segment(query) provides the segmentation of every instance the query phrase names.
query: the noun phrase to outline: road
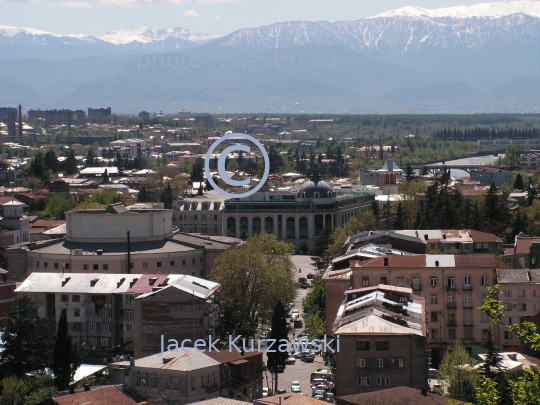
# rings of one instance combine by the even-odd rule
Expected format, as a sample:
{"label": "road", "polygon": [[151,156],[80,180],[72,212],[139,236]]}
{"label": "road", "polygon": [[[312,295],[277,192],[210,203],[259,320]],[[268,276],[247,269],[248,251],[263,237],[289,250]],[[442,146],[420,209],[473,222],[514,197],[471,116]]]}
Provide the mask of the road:
{"label": "road", "polygon": [[[311,372],[324,367],[324,363],[322,357],[316,356],[313,363],[306,363],[297,358],[295,365],[287,365],[283,373],[278,374],[278,389],[284,389],[291,392],[291,382],[297,379],[300,383],[303,394],[311,396],[312,391],[310,381]],[[315,273],[316,269],[311,263],[311,258],[307,255],[293,255],[292,259],[297,269],[301,269],[301,273],[296,271],[294,280],[297,281],[298,277],[305,277],[309,273]],[[294,302],[294,308],[298,309],[301,319],[303,320],[302,300],[306,295],[309,290],[297,289],[297,296]],[[266,382],[264,386],[273,387],[272,382],[274,376],[266,371],[263,376]],[[292,340],[292,333],[299,334],[304,329],[290,329],[289,339]],[[267,361],[266,356],[266,352],[263,355],[265,363]]]}

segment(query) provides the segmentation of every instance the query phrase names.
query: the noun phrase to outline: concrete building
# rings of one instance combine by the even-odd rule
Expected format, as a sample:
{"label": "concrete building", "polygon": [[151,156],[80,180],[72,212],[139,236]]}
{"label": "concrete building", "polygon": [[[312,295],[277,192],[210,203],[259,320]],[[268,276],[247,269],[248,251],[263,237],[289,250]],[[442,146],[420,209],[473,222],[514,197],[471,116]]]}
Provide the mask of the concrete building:
{"label": "concrete building", "polygon": [[0,107],[0,122],[7,124],[9,118],[9,114],[14,113],[15,115],[15,121],[17,121],[18,117],[18,109],[15,107]]}
{"label": "concrete building", "polygon": [[181,232],[198,233],[205,235],[214,235],[218,236],[223,234],[223,211],[225,198],[214,189],[201,195],[196,195],[192,197],[178,197],[173,204],[173,223]]}
{"label": "concrete building", "polygon": [[373,286],[380,284],[412,288],[415,293],[426,298],[426,310],[428,314],[428,348],[431,352],[433,365],[437,365],[442,358],[444,352],[458,340],[474,355],[482,351],[480,346],[483,336],[483,330],[488,328],[491,323],[490,319],[477,309],[487,294],[487,287],[495,285],[496,279],[494,254],[476,254],[474,255],[434,255],[384,256],[364,261],[351,261],[349,268],[338,270],[327,269],[323,277],[326,287],[326,306],[327,334],[332,333],[329,325],[333,323],[341,303],[341,298],[347,290]]}
{"label": "concrete building", "polygon": [[1,268],[0,269],[0,329],[4,328],[7,317],[10,307],[15,299],[14,291],[16,287],[16,281],[14,277],[7,271]]}
{"label": "concrete building", "polygon": [[[101,210],[79,210],[66,213],[66,237],[57,239],[16,245],[6,250],[8,258],[8,269],[17,279],[24,280],[31,272],[41,272],[90,273],[98,271],[102,273],[150,273],[185,274],[205,278],[209,275],[216,256],[229,247],[242,242],[233,238],[182,234],[172,230],[172,211],[164,209],[128,209],[119,202]],[[128,231],[130,236],[128,247]]]}
{"label": "concrete building", "polygon": [[520,163],[519,163],[522,169],[527,170],[536,171],[539,167],[538,163],[540,160],[540,153],[538,152],[531,152],[533,153],[523,154],[520,159]]}
{"label": "concrete building", "polygon": [[82,110],[53,110],[28,110],[28,119],[39,123],[43,126],[47,127],[53,125],[75,125],[77,126],[86,125],[86,113]]}
{"label": "concrete building", "polygon": [[209,399],[221,396],[221,387],[226,387],[226,391],[237,392],[247,397],[254,399],[262,395],[262,353],[256,352],[241,354],[235,350],[231,351],[211,352],[207,351],[201,352],[191,349],[176,351],[167,351],[163,355],[157,354],[134,360],[112,363],[110,374],[112,384],[123,383],[126,391],[131,393],[139,400],[166,397],[169,404],[174,405],[180,405]]}
{"label": "concrete building", "polygon": [[103,122],[105,118],[110,117],[112,114],[111,107],[103,108],[98,108],[94,109],[89,107],[88,110],[88,121],[91,122],[97,123],[101,123]]}
{"label": "concrete building", "polygon": [[150,113],[146,112],[147,111],[143,111],[139,113],[139,118],[140,118],[144,121],[148,121],[150,118]]}
{"label": "concrete building", "polygon": [[[186,325],[180,322],[174,323],[170,320],[189,319],[189,324],[196,326],[189,329],[189,338],[193,337],[192,330],[197,338],[207,338],[208,332],[201,325],[215,324],[213,320],[208,321],[209,308],[217,312],[217,307],[212,303],[207,305],[206,300],[212,300],[220,285],[210,281],[186,275],[170,274],[131,274],[127,275],[95,273],[86,274],[76,273],[32,273],[15,291],[16,297],[27,296],[37,304],[40,317],[46,317],[58,322],[62,310],[67,311],[68,329],[75,343],[82,345],[83,357],[84,362],[99,364],[103,363],[103,359],[125,354],[131,356],[142,353],[143,344],[160,344],[160,331],[165,330],[171,338],[182,337],[186,332]],[[151,317],[156,316],[156,309],[161,309],[161,316],[169,315],[168,324],[162,324],[157,328],[155,320]],[[147,295],[161,290],[165,292],[147,300]],[[148,306],[151,301],[156,307]]]}
{"label": "concrete building", "polygon": [[[519,324],[522,317],[533,316],[540,312],[540,269],[529,269],[496,269],[496,283],[500,285],[501,294],[499,298],[503,305],[503,312],[504,314],[503,323],[507,325],[512,324]],[[515,334],[502,327],[497,327],[495,331],[496,337],[500,346],[508,350],[521,350],[522,342]],[[488,333],[485,329],[482,333]]]}
{"label": "concrete building", "polygon": [[12,201],[2,204],[3,210],[3,216],[0,220],[0,247],[4,248],[11,245],[29,241],[30,225],[30,219],[24,213],[24,209],[27,205],[12,198]]}
{"label": "concrete building", "polygon": [[479,181],[481,186],[490,186],[493,182],[496,187],[500,187],[504,184],[513,185],[514,181],[514,174],[513,172],[495,168],[484,168],[476,170],[471,170],[470,175],[472,181]]}
{"label": "concrete building", "polygon": [[340,349],[336,354],[336,374],[334,378],[336,391],[340,396],[375,391],[392,387],[405,386],[421,389],[427,388],[428,371],[428,358],[426,347],[425,297],[413,295],[413,289],[383,285],[379,285],[346,291],[344,300],[339,309],[332,327],[332,335],[340,338]]}

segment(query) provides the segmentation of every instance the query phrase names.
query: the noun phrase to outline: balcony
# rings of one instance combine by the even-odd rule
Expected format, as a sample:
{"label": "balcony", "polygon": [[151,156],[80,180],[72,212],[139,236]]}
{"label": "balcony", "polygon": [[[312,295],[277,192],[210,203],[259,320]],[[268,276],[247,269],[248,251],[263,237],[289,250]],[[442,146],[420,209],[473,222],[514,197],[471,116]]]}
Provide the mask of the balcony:
{"label": "balcony", "polygon": [[467,327],[472,327],[473,325],[473,321],[471,320],[464,320],[463,323],[464,326]]}
{"label": "balcony", "polygon": [[464,285],[463,288],[464,291],[471,291],[473,290],[472,285]]}
{"label": "balcony", "polygon": [[447,326],[450,327],[456,327],[457,325],[456,326],[456,321],[454,320],[450,320],[448,321],[447,322]]}
{"label": "balcony", "polygon": [[217,384],[213,384],[205,387],[205,391],[206,393],[210,393],[214,392],[218,390],[218,386]]}
{"label": "balcony", "polygon": [[473,307],[472,303],[463,303],[463,309],[473,309]]}
{"label": "balcony", "polygon": [[446,306],[447,309],[455,309],[457,308],[457,304],[455,303],[447,303]]}
{"label": "balcony", "polygon": [[422,285],[420,284],[414,285],[413,283],[412,288],[412,290],[415,291],[422,291]]}
{"label": "balcony", "polygon": [[474,338],[464,338],[462,342],[464,343],[462,344],[470,345],[475,343],[475,342]]}
{"label": "balcony", "polygon": [[446,286],[446,291],[456,291],[456,289],[455,285],[451,286],[446,285],[448,286]]}

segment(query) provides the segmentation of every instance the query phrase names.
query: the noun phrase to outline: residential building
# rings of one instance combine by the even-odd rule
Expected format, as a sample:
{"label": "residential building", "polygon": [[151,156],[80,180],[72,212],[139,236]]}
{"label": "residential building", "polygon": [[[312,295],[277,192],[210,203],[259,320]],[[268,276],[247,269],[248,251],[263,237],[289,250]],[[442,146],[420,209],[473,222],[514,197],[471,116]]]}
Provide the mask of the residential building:
{"label": "residential building", "polygon": [[335,355],[337,372],[334,380],[337,394],[344,395],[382,390],[391,387],[405,386],[421,389],[427,388],[428,357],[426,343],[425,298],[413,294],[413,289],[383,285],[379,285],[345,291],[345,301],[341,305],[332,326],[332,336],[340,338],[340,349]]}
{"label": "residential building", "polygon": [[[500,352],[501,362],[498,364],[505,373],[516,374],[520,374],[528,369],[536,368],[540,368],[540,359],[535,358],[521,353],[515,352]],[[485,362],[488,354],[478,354],[474,359],[479,362],[474,367],[478,369],[481,369]]]}
{"label": "residential building", "polygon": [[173,204],[173,225],[177,227],[180,232],[193,233],[199,233],[203,235],[221,236],[223,233],[223,214],[225,197],[215,190],[211,190],[200,195],[185,198],[180,196]]}
{"label": "residential building", "polygon": [[[221,387],[225,385],[228,392],[229,388],[234,392],[244,393],[254,399],[262,394],[262,353],[254,352],[242,354],[236,351],[229,352],[225,351],[221,352],[197,351],[192,348],[179,349],[175,351],[167,351],[162,354],[156,354],[139,359],[112,363],[110,373],[112,384],[123,383],[126,391],[132,393],[138,400],[166,397],[169,404],[178,405],[201,401],[220,396]],[[219,358],[221,353],[227,353],[228,359]]]}
{"label": "residential building", "polygon": [[255,405],[319,405],[328,404],[328,402],[318,400],[309,396],[295,393],[287,393],[283,394],[275,395],[263,398],[259,398],[252,403]]}
{"label": "residential building", "polygon": [[101,123],[103,122],[105,118],[110,117],[112,114],[111,107],[103,108],[98,108],[94,109],[89,107],[88,109],[88,113],[87,117],[89,122]]}
{"label": "residential building", "polygon": [[531,152],[533,153],[523,154],[520,159],[520,163],[519,163],[522,169],[527,170],[535,171],[539,168],[539,164],[538,163],[540,160],[540,153],[536,152]]}
{"label": "residential building", "polygon": [[66,237],[16,245],[6,250],[8,258],[8,269],[18,280],[24,280],[31,272],[41,272],[90,273],[94,272],[109,273],[146,273],[185,274],[205,278],[209,275],[214,261],[218,254],[231,246],[241,243],[239,239],[182,234],[172,230],[172,210],[162,209],[128,209],[121,203],[111,205],[105,209],[71,211],[66,213]]}
{"label": "residential building", "polygon": [[24,209],[27,205],[19,201],[14,200],[2,204],[3,211],[3,215],[0,219],[0,247],[4,248],[11,245],[29,241],[30,225],[30,220],[27,215],[24,214]]}
{"label": "residential building", "polygon": [[[218,398],[214,398],[197,402],[196,404],[199,405],[247,405],[247,402],[234,399],[227,398],[221,397],[216,397]],[[191,403],[193,404],[186,404],[189,405],[195,405],[195,403]]]}
{"label": "residential building", "polygon": [[[207,304],[206,300],[213,300],[213,296],[220,286],[216,283],[188,275],[170,274],[114,274],[92,273],[88,274],[74,273],[67,274],[66,273],[32,273],[15,291],[16,297],[27,296],[37,304],[40,317],[48,318],[58,322],[61,311],[66,311],[69,331],[75,343],[81,346],[84,362],[100,364],[106,358],[124,354],[129,356],[142,355],[143,344],[157,346],[159,352],[161,341],[160,336],[163,332],[168,334],[167,338],[179,338],[186,335],[190,338],[207,338],[208,334],[204,325],[215,325],[216,317],[208,316],[218,312],[216,304]],[[162,322],[158,326],[154,317],[158,317]],[[148,294],[156,293],[148,300]],[[153,307],[148,303],[155,303]]]}
{"label": "residential building", "polygon": [[46,127],[53,125],[75,125],[77,126],[86,125],[86,113],[82,110],[65,110],[67,109],[59,110],[33,110],[31,108],[28,112],[28,120],[39,122]]}
{"label": "residential building", "polygon": [[404,386],[373,392],[342,396],[336,397],[336,405],[425,405],[447,405],[451,402],[453,403],[464,404],[463,402],[439,395],[424,389],[420,390]]}
{"label": "residential building", "polygon": [[139,118],[140,118],[144,121],[148,121],[150,118],[150,113],[146,112],[147,111],[143,111],[139,113]]}
{"label": "residential building", "polygon": [[500,187],[504,184],[513,185],[514,181],[514,172],[502,169],[496,168],[482,168],[475,170],[471,170],[470,175],[472,181],[479,181],[481,186],[490,186],[493,182],[496,187]]}
{"label": "residential building", "polygon": [[482,330],[488,328],[491,321],[476,308],[481,305],[487,294],[487,287],[493,286],[496,281],[495,262],[495,254],[476,254],[474,255],[419,255],[399,256],[389,255],[363,261],[350,261],[350,268],[339,270],[328,269],[323,277],[326,287],[326,312],[327,334],[331,333],[329,326],[333,323],[341,304],[341,298],[347,290],[373,286],[380,284],[412,288],[415,293],[426,298],[426,310],[428,314],[428,349],[431,350],[432,363],[437,366],[448,346],[453,346],[458,339],[473,355],[482,351],[480,344],[483,338]]}
{"label": "residential building", "polygon": [[104,405],[114,404],[115,405],[136,405],[137,403],[122,392],[123,388],[121,384],[114,386],[110,386],[92,387],[80,392],[61,392],[39,404],[46,405],[68,405],[81,404]]}
{"label": "residential building", "polygon": [[3,329],[9,312],[10,307],[15,300],[15,296],[14,292],[16,287],[16,279],[6,270],[0,268],[0,329]]}
{"label": "residential building", "polygon": [[[540,312],[540,269],[496,269],[496,283],[499,284],[501,293],[498,298],[502,302],[504,317],[501,322],[507,325],[520,323],[522,317],[534,316]],[[508,350],[522,350],[522,341],[513,333],[505,328],[497,328],[499,335],[496,337],[500,346]],[[487,327],[482,330],[483,334],[487,333]]]}
{"label": "residential building", "polygon": [[18,109],[15,107],[0,107],[0,122],[6,124],[8,120],[8,117],[10,113],[15,114],[15,120],[19,119],[18,118]]}
{"label": "residential building", "polygon": [[528,236],[521,232],[520,234],[516,235],[513,248],[510,246],[505,249],[503,260],[512,268],[540,268],[540,238]]}

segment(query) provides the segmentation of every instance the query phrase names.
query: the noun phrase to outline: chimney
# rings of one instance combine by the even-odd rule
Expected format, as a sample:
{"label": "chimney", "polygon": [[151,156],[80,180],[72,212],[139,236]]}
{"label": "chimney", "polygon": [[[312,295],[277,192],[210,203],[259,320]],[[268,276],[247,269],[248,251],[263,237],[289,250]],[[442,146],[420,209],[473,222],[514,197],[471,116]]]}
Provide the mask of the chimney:
{"label": "chimney", "polygon": [[84,387],[84,391],[90,391],[90,386],[89,384],[85,384]]}
{"label": "chimney", "polygon": [[20,105],[18,106],[19,122],[19,135],[22,140],[23,133],[22,122],[22,106]]}
{"label": "chimney", "polygon": [[74,394],[75,392],[75,384],[74,386],[73,384],[69,386],[69,394]]}
{"label": "chimney", "polygon": [[426,388],[422,388],[421,391],[422,396],[427,397],[427,390]]}
{"label": "chimney", "polygon": [[7,126],[8,136],[11,137],[15,137],[16,135],[16,112],[12,111],[8,111],[7,114]]}
{"label": "chimney", "polygon": [[129,362],[130,360],[130,366],[135,366],[135,362],[134,357],[130,357]]}

